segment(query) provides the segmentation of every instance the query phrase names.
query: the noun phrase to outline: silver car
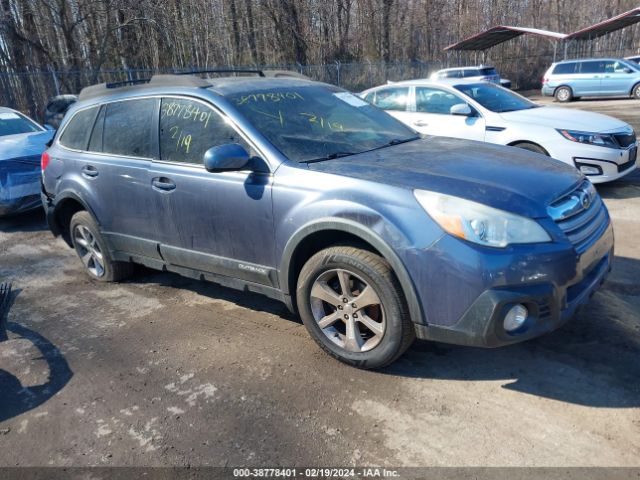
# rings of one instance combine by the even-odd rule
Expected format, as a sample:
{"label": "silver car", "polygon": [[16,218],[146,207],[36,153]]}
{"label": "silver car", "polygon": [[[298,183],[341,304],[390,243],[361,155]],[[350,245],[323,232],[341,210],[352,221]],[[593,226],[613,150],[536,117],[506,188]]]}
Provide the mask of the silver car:
{"label": "silver car", "polygon": [[511,81],[507,79],[501,78],[495,67],[479,65],[481,66],[454,67],[440,70],[432,74],[430,78],[431,80],[454,79],[461,79],[477,81],[487,81],[498,84],[506,88],[511,88]]}
{"label": "silver car", "polygon": [[618,96],[631,96],[640,100],[640,65],[626,59],[606,58],[599,59],[584,59],[564,61],[552,64],[543,77],[542,94],[548,96],[554,96],[558,102],[568,102],[581,97]]}

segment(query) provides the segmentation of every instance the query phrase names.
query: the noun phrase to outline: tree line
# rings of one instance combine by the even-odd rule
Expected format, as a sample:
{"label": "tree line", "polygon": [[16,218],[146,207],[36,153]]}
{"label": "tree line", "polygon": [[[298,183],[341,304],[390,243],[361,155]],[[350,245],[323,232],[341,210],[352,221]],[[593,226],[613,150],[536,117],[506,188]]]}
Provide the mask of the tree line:
{"label": "tree line", "polygon": [[[336,62],[438,61],[444,64],[471,63],[482,60],[503,66],[521,57],[547,56],[541,63],[548,62],[551,46],[547,40],[531,38],[517,40],[491,50],[488,57],[443,52],[443,47],[497,24],[527,26],[563,32],[571,32],[635,7],[635,0],[161,0],[0,0],[0,71],[6,73],[50,69],[58,71],[89,72],[87,76],[70,75],[61,79],[63,90],[72,91],[99,79],[99,72],[104,69],[182,69],[196,67],[295,64],[322,64]],[[614,48],[634,49],[636,27],[605,39]]]}

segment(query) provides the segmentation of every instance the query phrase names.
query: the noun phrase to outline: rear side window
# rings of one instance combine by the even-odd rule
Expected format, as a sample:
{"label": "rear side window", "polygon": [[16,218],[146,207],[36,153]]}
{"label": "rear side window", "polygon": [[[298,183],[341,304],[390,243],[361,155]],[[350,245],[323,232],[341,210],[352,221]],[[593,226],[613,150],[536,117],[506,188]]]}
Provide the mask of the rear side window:
{"label": "rear side window", "polygon": [[576,73],[577,69],[577,63],[563,63],[555,66],[554,71],[553,69],[553,74],[557,75],[566,74],[571,74]]}
{"label": "rear side window", "polygon": [[396,87],[394,88],[388,88],[376,91],[376,94],[374,104],[380,108],[387,110],[404,111],[406,110],[409,97],[409,87]]}
{"label": "rear side window", "polygon": [[493,75],[497,75],[497,72],[495,68],[493,67],[487,67],[479,69],[481,75],[488,76]]}
{"label": "rear side window", "polygon": [[463,71],[463,77],[467,78],[468,77],[473,77],[477,76],[482,75],[477,69],[466,69],[464,70]]}
{"label": "rear side window", "polygon": [[580,73],[605,73],[605,61],[585,61],[581,65]]}
{"label": "rear side window", "polygon": [[166,161],[203,165],[203,154],[211,147],[235,143],[241,144],[250,152],[250,148],[238,133],[213,109],[199,102],[189,99],[163,98],[161,103],[160,118],[160,159]]}
{"label": "rear side window", "polygon": [[152,99],[139,99],[116,102],[107,104],[105,114],[102,147],[103,152],[113,154],[133,157],[150,158],[154,149],[152,149],[153,131],[152,127],[156,100]]}
{"label": "rear side window", "polygon": [[93,107],[83,110],[82,110],[75,114],[64,130],[60,139],[60,144],[68,148],[79,150],[86,150],[89,138],[93,124],[98,113],[99,107]]}

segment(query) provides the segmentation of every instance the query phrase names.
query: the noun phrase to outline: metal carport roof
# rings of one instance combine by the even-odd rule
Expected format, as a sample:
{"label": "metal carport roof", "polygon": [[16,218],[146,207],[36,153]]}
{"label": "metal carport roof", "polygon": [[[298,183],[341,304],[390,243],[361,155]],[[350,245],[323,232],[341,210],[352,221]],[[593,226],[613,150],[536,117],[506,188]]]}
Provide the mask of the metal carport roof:
{"label": "metal carport roof", "polygon": [[443,50],[485,50],[494,46],[522,35],[527,34],[544,37],[554,40],[562,40],[566,38],[566,34],[533,28],[506,26],[500,25],[489,29],[454,44],[448,46]]}
{"label": "metal carport roof", "polygon": [[572,33],[567,36],[567,40],[588,40],[600,37],[610,33],[614,31],[619,30],[634,24],[640,22],[640,7],[636,7],[636,8],[611,18]]}

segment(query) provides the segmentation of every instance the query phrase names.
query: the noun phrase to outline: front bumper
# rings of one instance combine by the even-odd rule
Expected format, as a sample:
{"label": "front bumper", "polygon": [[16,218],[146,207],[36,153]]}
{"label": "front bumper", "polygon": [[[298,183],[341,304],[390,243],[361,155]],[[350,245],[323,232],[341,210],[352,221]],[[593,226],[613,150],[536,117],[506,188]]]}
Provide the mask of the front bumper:
{"label": "front bumper", "polygon": [[40,175],[39,165],[34,165],[30,162],[6,160],[0,164],[0,216],[14,215],[36,209],[40,207],[40,198],[39,193],[40,187],[40,183],[39,179]]}
{"label": "front bumper", "polygon": [[579,144],[561,139],[549,144],[550,153],[552,157],[574,166],[579,170],[582,165],[597,169],[598,174],[589,174],[581,170],[594,184],[607,182],[619,179],[634,171],[637,165],[638,146],[637,142],[626,148],[607,148],[598,146]]}
{"label": "front bumper", "polygon": [[[453,324],[414,324],[417,338],[456,344],[483,347],[497,347],[527,340],[557,329],[571,319],[579,308],[586,304],[610,272],[613,258],[613,231],[610,223],[600,238],[581,254],[577,254],[573,249],[562,253],[558,252],[547,259],[558,265],[552,268],[540,261],[540,282],[536,281],[530,270],[526,276],[529,280],[517,282],[517,275],[511,284],[492,286],[480,293]],[[522,327],[512,334],[504,330],[503,323],[507,311],[516,304],[524,304],[530,314]],[[524,261],[535,271],[535,254],[524,260],[510,259],[518,263]],[[487,277],[487,272],[479,272],[478,275]],[[462,291],[458,290],[457,294],[462,297]],[[492,271],[488,276],[495,276]]]}

